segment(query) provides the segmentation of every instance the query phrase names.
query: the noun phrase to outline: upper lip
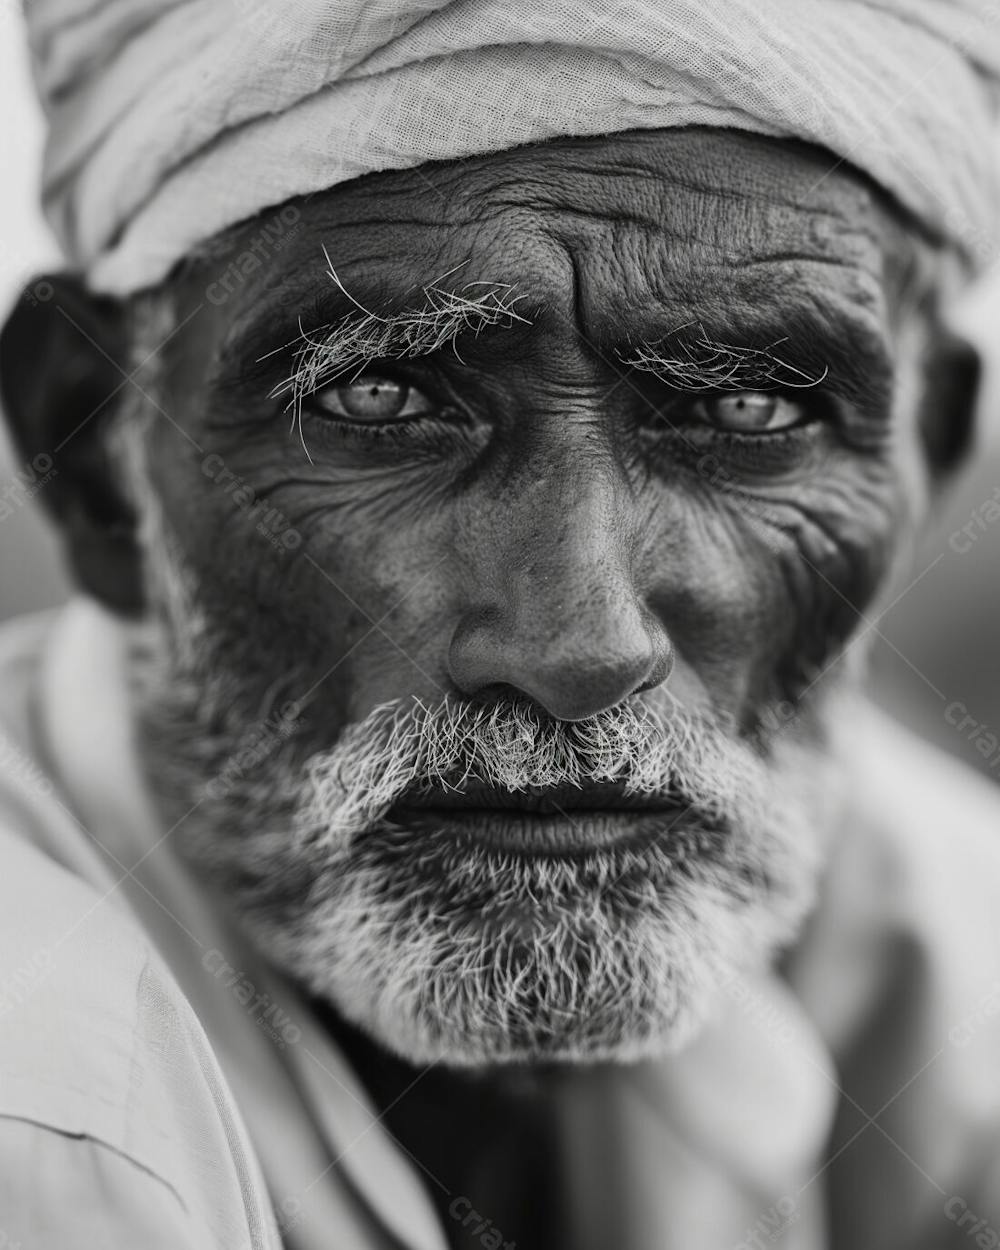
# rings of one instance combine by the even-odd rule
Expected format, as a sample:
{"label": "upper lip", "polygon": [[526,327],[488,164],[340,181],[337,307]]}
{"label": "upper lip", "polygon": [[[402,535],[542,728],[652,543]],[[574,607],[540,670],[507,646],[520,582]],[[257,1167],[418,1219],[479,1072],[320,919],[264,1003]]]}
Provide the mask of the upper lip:
{"label": "upper lip", "polygon": [[660,810],[678,805],[678,797],[671,792],[648,794],[627,793],[623,782],[590,783],[583,786],[561,785],[546,787],[530,787],[515,791],[488,786],[476,781],[469,780],[454,788],[439,784],[426,785],[412,789],[400,797],[396,804],[397,808],[509,810],[550,814],[571,810]]}

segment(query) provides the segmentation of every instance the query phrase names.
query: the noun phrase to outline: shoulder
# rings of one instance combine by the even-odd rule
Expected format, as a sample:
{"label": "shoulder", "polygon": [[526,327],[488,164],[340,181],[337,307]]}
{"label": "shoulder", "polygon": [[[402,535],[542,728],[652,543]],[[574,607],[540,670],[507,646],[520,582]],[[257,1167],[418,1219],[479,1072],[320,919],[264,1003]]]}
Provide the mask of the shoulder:
{"label": "shoulder", "polygon": [[816,984],[842,987],[842,993],[819,996],[815,1008],[835,1043],[850,1038],[863,1017],[883,995],[905,961],[913,974],[933,979],[945,1029],[961,1015],[961,1004],[975,1001],[1000,981],[1000,791],[970,768],[941,752],[868,704],[857,703],[838,727],[838,755],[843,764],[846,802],[832,842],[818,907],[792,963],[803,973],[806,993]]}
{"label": "shoulder", "polygon": [[[854,828],[845,831],[845,839],[865,843],[884,893],[882,905],[904,925],[921,911],[924,926],[945,928],[955,935],[1000,936],[1000,789],[965,764],[925,742],[881,712],[864,705],[851,725],[851,742],[846,758],[851,797],[849,811]],[[943,911],[933,908],[924,912],[923,905],[948,898],[950,905]]]}
{"label": "shoulder", "polygon": [[[831,1149],[830,1200],[852,1212],[893,1211],[893,1245],[938,1244],[942,1232],[941,1195],[960,1195],[970,1210],[1000,1221],[997,1191],[991,1180],[1000,1158],[1000,888],[1000,793],[971,769],[937,751],[872,708],[853,709],[843,757],[847,773],[847,799],[816,909],[787,965],[790,984],[832,1052],[843,1097]],[[919,1175],[934,1179],[921,1189]]]}
{"label": "shoulder", "polygon": [[98,1228],[122,1226],[122,1240],[101,1241],[102,1245],[276,1246],[269,1203],[248,1158],[245,1130],[204,1032],[171,973],[112,889],[101,892],[22,839],[0,829],[0,1133],[0,1193],[8,1226],[25,1229],[24,1245],[60,1246],[62,1211],[77,1232],[74,1199]]}
{"label": "shoulder", "polygon": [[873,1100],[897,1098],[907,1076],[914,1080],[891,1110],[937,1127],[934,1140],[959,1156],[981,1137],[1000,1141],[1000,927],[1000,792],[970,768],[938,751],[875,709],[865,706],[853,710],[844,751],[848,797],[815,912],[789,962],[790,981],[829,1045],[842,1072],[853,1072]]}
{"label": "shoulder", "polygon": [[140,985],[150,963],[150,947],[111,889],[102,892],[72,874],[9,827],[0,824],[0,1022],[0,1055],[7,1075],[0,1110],[10,1110],[10,1082],[36,1080],[71,1094],[73,1086],[86,1082],[86,1092],[95,1101],[116,1102],[135,1035]]}
{"label": "shoulder", "polygon": [[189,1217],[182,1196],[129,1157],[92,1138],[63,1133],[25,1119],[0,1114],[0,1204],[4,1250],[65,1250],[68,1245],[83,1247],[100,1246],[104,1250],[131,1250],[140,1245],[146,1250],[175,1250],[179,1245],[196,1250],[215,1250]]}

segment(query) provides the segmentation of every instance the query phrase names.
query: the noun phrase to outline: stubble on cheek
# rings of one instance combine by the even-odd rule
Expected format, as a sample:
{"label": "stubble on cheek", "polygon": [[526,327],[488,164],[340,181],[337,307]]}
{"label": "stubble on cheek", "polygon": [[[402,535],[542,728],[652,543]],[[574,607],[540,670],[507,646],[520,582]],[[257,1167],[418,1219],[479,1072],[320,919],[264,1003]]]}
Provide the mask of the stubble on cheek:
{"label": "stubble on cheek", "polygon": [[[486,965],[475,963],[483,938],[468,927],[433,927],[449,880],[424,882],[423,910],[387,894],[389,863],[376,857],[317,859],[302,855],[292,836],[309,798],[304,779],[311,748],[324,736],[300,723],[249,766],[233,772],[230,761],[244,750],[248,724],[267,723],[276,704],[297,698],[315,676],[318,654],[301,634],[298,598],[272,619],[264,619],[246,582],[222,571],[215,580],[190,572],[161,515],[146,528],[162,621],[161,650],[149,656],[139,708],[143,739],[162,801],[176,812],[196,801],[200,810],[177,833],[187,858],[213,875],[220,888],[275,950],[281,950],[287,968],[409,1054],[476,1061],[541,1053],[572,1055],[630,1054],[680,1039],[702,1010],[684,997],[708,993],[707,984],[750,938],[767,948],[804,905],[798,891],[786,910],[762,901],[749,926],[732,919],[753,859],[728,879],[701,878],[692,898],[664,891],[658,919],[633,916],[635,927],[581,922],[579,908],[596,905],[583,880],[564,873],[565,913],[536,909],[528,926],[516,917],[511,890],[529,899],[543,893],[547,881],[522,873],[504,878],[503,865],[478,863],[493,874],[494,893],[509,902],[494,909],[500,931]],[[612,1009],[615,974],[631,968],[630,1017]],[[469,861],[451,868],[466,880],[466,913],[491,909],[467,884],[478,864]],[[699,936],[720,942],[713,958],[697,950]],[[519,996],[503,971],[504,963],[528,987]],[[546,959],[547,940],[557,934],[554,964]],[[663,997],[651,1002],[648,982],[659,985]],[[647,950],[649,960],[628,959],[635,949]],[[468,978],[480,965],[484,974],[477,983]],[[465,988],[449,1001],[448,986]],[[437,976],[420,981],[421,966]],[[532,930],[550,925],[540,941]]]}
{"label": "stubble on cheek", "polygon": [[904,543],[907,509],[902,486],[886,466],[876,465],[852,478],[806,484],[762,505],[754,529],[758,559],[768,571],[772,638],[780,642],[767,663],[772,682],[760,692],[760,705],[776,702],[797,706],[819,683],[857,680],[864,659],[864,646],[854,640],[865,628],[890,582]]}

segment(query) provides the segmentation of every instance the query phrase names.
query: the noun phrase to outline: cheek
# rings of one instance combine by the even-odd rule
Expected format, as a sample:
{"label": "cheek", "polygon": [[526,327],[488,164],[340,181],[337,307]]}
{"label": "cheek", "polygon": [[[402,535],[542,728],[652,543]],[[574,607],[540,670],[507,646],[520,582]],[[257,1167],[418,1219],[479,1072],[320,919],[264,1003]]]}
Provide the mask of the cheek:
{"label": "cheek", "polygon": [[[433,474],[386,469],[361,472],[308,461],[295,445],[256,447],[250,442],[176,450],[177,439],[153,464],[168,520],[195,577],[221,662],[238,677],[247,716],[257,716],[268,698],[309,699],[310,744],[326,746],[346,721],[359,719],[379,703],[412,694],[436,703],[448,689],[447,648],[469,577],[469,560],[489,547],[504,519],[428,493]],[[890,565],[905,503],[897,475],[879,461],[842,454],[787,483],[728,488],[704,482],[649,480],[633,494],[636,587],[665,625],[677,654],[671,690],[695,707],[707,701],[744,721],[764,699],[795,698],[846,642]]]}
{"label": "cheek", "polygon": [[198,587],[198,597],[215,641],[216,660],[237,678],[244,717],[260,716],[263,705],[277,698],[307,702],[308,749],[328,746],[345,723],[361,718],[378,703],[414,693],[432,702],[443,695],[440,673],[443,629],[428,629],[428,622],[445,622],[449,609],[436,568],[440,563],[442,510],[406,507],[407,489],[378,475],[336,474],[327,466],[311,465],[292,449],[255,455],[247,447],[195,453],[163,463],[153,471],[168,522]]}
{"label": "cheek", "polygon": [[846,457],[810,478],[767,488],[712,489],[704,486],[661,500],[649,518],[643,566],[647,591],[674,644],[678,660],[671,686],[681,698],[697,692],[745,723],[763,702],[796,699],[846,645],[891,568],[907,512],[906,492],[892,469],[876,461],[863,465]]}
{"label": "cheek", "polygon": [[907,523],[908,505],[906,491],[895,470],[886,462],[874,459],[862,462],[847,456],[830,462],[824,471],[790,489],[773,491],[758,501],[756,530],[763,540],[758,549],[758,558],[769,568],[779,608],[772,625],[775,649],[773,670],[779,698],[795,701],[835,663],[859,629],[864,629],[876,597],[888,579]]}
{"label": "cheek", "polygon": [[661,503],[645,532],[654,538],[644,544],[640,582],[651,608],[663,623],[676,657],[668,688],[685,704],[697,707],[707,704],[740,720],[743,708],[753,696],[758,674],[770,666],[776,631],[780,626],[780,584],[773,568],[774,558],[763,548],[752,526],[732,508],[702,491],[693,496],[674,495]]}

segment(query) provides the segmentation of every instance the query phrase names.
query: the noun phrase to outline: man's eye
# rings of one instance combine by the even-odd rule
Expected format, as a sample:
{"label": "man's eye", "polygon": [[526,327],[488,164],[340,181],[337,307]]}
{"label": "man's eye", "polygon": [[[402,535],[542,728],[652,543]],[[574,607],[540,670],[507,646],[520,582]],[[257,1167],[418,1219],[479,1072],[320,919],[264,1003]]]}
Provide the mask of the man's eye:
{"label": "man's eye", "polygon": [[738,391],[698,401],[699,417],[721,430],[731,432],[760,433],[783,430],[800,423],[804,410],[802,406],[778,394],[752,391]]}
{"label": "man's eye", "polygon": [[342,385],[328,385],[317,390],[311,398],[311,404],[325,415],[374,424],[396,421],[427,414],[434,410],[430,400],[414,387],[387,377],[375,374],[363,374],[350,383]]}

